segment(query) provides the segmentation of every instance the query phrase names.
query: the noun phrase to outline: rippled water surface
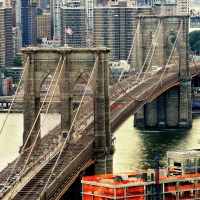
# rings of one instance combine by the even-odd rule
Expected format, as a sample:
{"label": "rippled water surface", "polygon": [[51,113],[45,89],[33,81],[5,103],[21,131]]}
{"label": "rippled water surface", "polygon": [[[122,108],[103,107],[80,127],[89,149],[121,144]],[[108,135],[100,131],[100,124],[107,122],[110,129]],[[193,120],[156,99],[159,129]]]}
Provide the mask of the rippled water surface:
{"label": "rippled water surface", "polygon": [[[197,143],[200,138],[200,115],[194,115],[193,123],[193,127],[189,129],[162,129],[158,130],[150,129],[138,129],[133,127],[133,117],[129,118],[121,128],[115,133],[116,139],[116,145],[115,143],[116,151],[114,157],[114,172],[121,172],[133,170],[138,169],[142,169],[150,167],[154,167],[154,159],[157,154],[160,158],[160,165],[165,167],[166,161],[166,152],[169,150],[184,150],[189,149],[200,148],[200,144]],[[7,120],[7,122],[0,136],[0,171],[4,167],[15,158],[18,154],[19,147],[22,145],[23,123],[23,114],[10,114]],[[44,123],[50,128],[41,130],[44,135],[54,124],[58,124],[60,121],[60,116],[57,114],[49,114],[48,119]],[[0,116],[0,128],[5,120],[6,114],[1,113]]]}
{"label": "rippled water surface", "polygon": [[116,151],[114,157],[114,172],[118,172],[129,171],[137,169],[143,169],[150,168],[154,167],[154,159],[157,154],[160,158],[160,165],[165,167],[166,163],[166,152],[176,150],[187,150],[191,149],[200,148],[200,144],[198,144],[198,139],[200,139],[200,115],[193,115],[193,127],[189,129],[147,129],[138,129],[133,126],[133,117],[129,118],[118,131],[115,136],[116,136]]}

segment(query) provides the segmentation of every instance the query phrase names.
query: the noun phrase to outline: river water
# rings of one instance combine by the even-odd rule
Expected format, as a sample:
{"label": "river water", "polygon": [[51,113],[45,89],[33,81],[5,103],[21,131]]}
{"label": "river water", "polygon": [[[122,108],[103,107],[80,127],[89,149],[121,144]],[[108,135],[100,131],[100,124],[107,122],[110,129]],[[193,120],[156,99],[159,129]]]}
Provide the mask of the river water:
{"label": "river water", "polygon": [[[160,165],[165,167],[166,163],[166,152],[174,150],[187,150],[196,148],[200,148],[200,144],[198,144],[198,139],[200,139],[200,115],[193,115],[193,124],[192,128],[188,129],[138,129],[133,126],[133,117],[130,117],[116,133],[116,141],[115,145],[116,151],[114,155],[114,172],[119,172],[132,171],[136,169],[141,169],[150,168],[154,167],[154,159],[156,155],[160,157]],[[22,144],[23,124],[23,114],[10,114],[0,135],[0,170],[1,170],[18,155],[19,148]],[[42,133],[45,134],[50,129],[49,125],[55,126],[54,125],[60,122],[60,116],[57,114],[49,114],[48,119],[43,123],[47,123],[49,128],[47,129],[42,129]],[[1,127],[7,115],[2,113],[0,115],[0,127]]]}

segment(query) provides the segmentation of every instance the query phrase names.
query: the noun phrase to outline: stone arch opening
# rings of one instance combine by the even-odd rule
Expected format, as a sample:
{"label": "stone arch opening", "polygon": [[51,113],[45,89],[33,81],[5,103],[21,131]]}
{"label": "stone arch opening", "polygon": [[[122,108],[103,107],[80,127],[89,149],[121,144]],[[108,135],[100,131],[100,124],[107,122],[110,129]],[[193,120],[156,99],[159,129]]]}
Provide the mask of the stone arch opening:
{"label": "stone arch opening", "polygon": [[[166,58],[165,62],[167,63],[168,60],[171,54],[172,48],[173,50],[174,44],[175,44],[175,47],[172,55],[172,59],[170,60],[169,64],[174,63],[178,64],[179,48],[179,40],[175,38],[177,38],[177,34],[178,34],[176,30],[172,29],[167,33],[167,35],[165,41],[165,54],[166,54],[165,58]],[[175,43],[176,42],[176,45]]]}
{"label": "stone arch opening", "polygon": [[60,124],[61,120],[61,116],[60,114],[61,110],[60,93],[59,85],[57,84],[56,86],[56,78],[53,79],[53,76],[51,72],[47,72],[42,75],[40,81],[42,81],[38,85],[37,91],[36,94],[37,94],[40,101],[41,115],[40,113],[41,135],[42,137],[47,134],[56,126]]}
{"label": "stone arch opening", "polygon": [[144,55],[144,60],[143,58],[144,62],[146,59],[146,61],[143,71],[146,71],[149,64],[151,57],[152,49],[152,45],[153,35],[151,30],[147,35],[146,39],[145,40],[145,46],[144,44],[145,49],[143,50],[145,50]]}

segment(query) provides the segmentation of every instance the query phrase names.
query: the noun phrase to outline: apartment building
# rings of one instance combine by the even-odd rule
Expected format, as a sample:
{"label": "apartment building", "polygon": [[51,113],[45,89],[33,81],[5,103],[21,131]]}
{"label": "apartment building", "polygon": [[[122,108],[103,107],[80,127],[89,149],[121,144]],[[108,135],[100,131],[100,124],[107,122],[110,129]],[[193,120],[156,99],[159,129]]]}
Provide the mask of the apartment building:
{"label": "apartment building", "polygon": [[20,55],[21,53],[20,48],[21,50],[22,45],[22,41],[21,32],[19,28],[20,27],[13,27],[13,33],[14,47],[14,56]]}
{"label": "apartment building", "polygon": [[22,34],[22,42],[23,46],[34,45],[37,43],[37,33],[36,16],[36,7],[37,3],[33,1],[33,0],[29,2],[30,1],[25,0],[21,0],[21,12]]}
{"label": "apartment building", "polygon": [[12,95],[13,91],[13,87],[12,86],[13,82],[12,81],[12,77],[7,77],[3,79],[2,80],[2,85],[3,95],[8,96],[8,95]]}
{"label": "apartment building", "polygon": [[[61,8],[61,46],[62,46],[66,44],[73,47],[86,47],[86,33],[85,14],[85,8],[83,7],[69,7],[65,6]],[[68,28],[74,33],[70,34],[67,34],[66,32],[66,28]]]}
{"label": "apartment building", "polygon": [[12,7],[10,6],[6,6],[4,7],[0,7],[0,68],[7,68],[8,70],[12,68],[13,64],[13,41],[12,22]]}
{"label": "apartment building", "polygon": [[190,12],[190,0],[177,0],[177,13],[180,14],[188,14],[189,16]]}
{"label": "apartment building", "polygon": [[48,38],[49,41],[51,38],[51,19],[50,12],[48,12],[42,11],[44,12],[41,15],[37,15],[37,38],[44,38],[42,37]]}
{"label": "apartment building", "polygon": [[[138,15],[139,13],[148,14],[150,15],[152,13],[152,9],[150,6],[142,7],[134,7],[129,5],[127,1],[120,1],[116,3],[106,7],[94,7],[94,15],[93,17],[94,21],[93,25],[94,39],[94,46],[104,46],[112,48],[110,55],[110,61],[119,60],[127,60],[130,51],[137,26],[137,22],[135,20],[134,16]],[[130,56],[129,62],[131,62],[131,58]]]}

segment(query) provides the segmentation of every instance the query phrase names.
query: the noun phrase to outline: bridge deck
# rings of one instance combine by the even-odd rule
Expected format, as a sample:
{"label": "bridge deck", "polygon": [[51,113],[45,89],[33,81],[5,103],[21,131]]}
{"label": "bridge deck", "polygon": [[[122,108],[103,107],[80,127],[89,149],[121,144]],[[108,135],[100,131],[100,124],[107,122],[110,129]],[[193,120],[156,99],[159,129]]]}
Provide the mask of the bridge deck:
{"label": "bridge deck", "polygon": [[[82,106],[82,115],[79,115],[76,124],[80,123],[88,118],[90,119],[89,123],[81,130],[82,136],[73,140],[66,145],[54,173],[58,174],[56,178],[51,177],[47,191],[44,196],[48,199],[57,199],[60,193],[61,193],[67,189],[73,181],[75,176],[89,163],[92,157],[93,127],[93,121],[91,118],[93,111],[93,104],[91,100]],[[133,83],[136,79],[136,77],[132,77],[119,83],[126,89],[127,94],[122,94],[121,90],[116,91],[115,86],[110,88],[110,93],[111,97],[115,96],[117,91],[118,96],[112,103],[123,107],[116,109],[111,109],[111,130],[113,134],[129,116],[134,113],[147,102],[153,98],[159,92],[179,81],[179,76],[177,68],[172,68],[165,72],[164,77],[161,73],[149,78],[145,81],[138,84]],[[51,170],[55,162],[62,144],[60,137],[60,124],[47,135],[37,142],[36,146],[30,160],[29,160],[27,168],[23,174],[14,194],[14,199],[38,199],[38,194],[44,186],[47,180]],[[15,161],[14,161],[0,173],[0,183],[5,182],[13,166]],[[20,159],[16,168],[19,172],[21,170],[28,154],[29,148],[24,153],[21,159]],[[3,199],[7,199],[10,195],[10,187],[2,195]],[[197,68],[194,66],[191,67],[191,74],[197,73]],[[162,81],[158,84],[157,84],[161,77],[162,75]],[[16,182],[10,183],[13,187]],[[131,97],[127,96],[128,93]]]}

